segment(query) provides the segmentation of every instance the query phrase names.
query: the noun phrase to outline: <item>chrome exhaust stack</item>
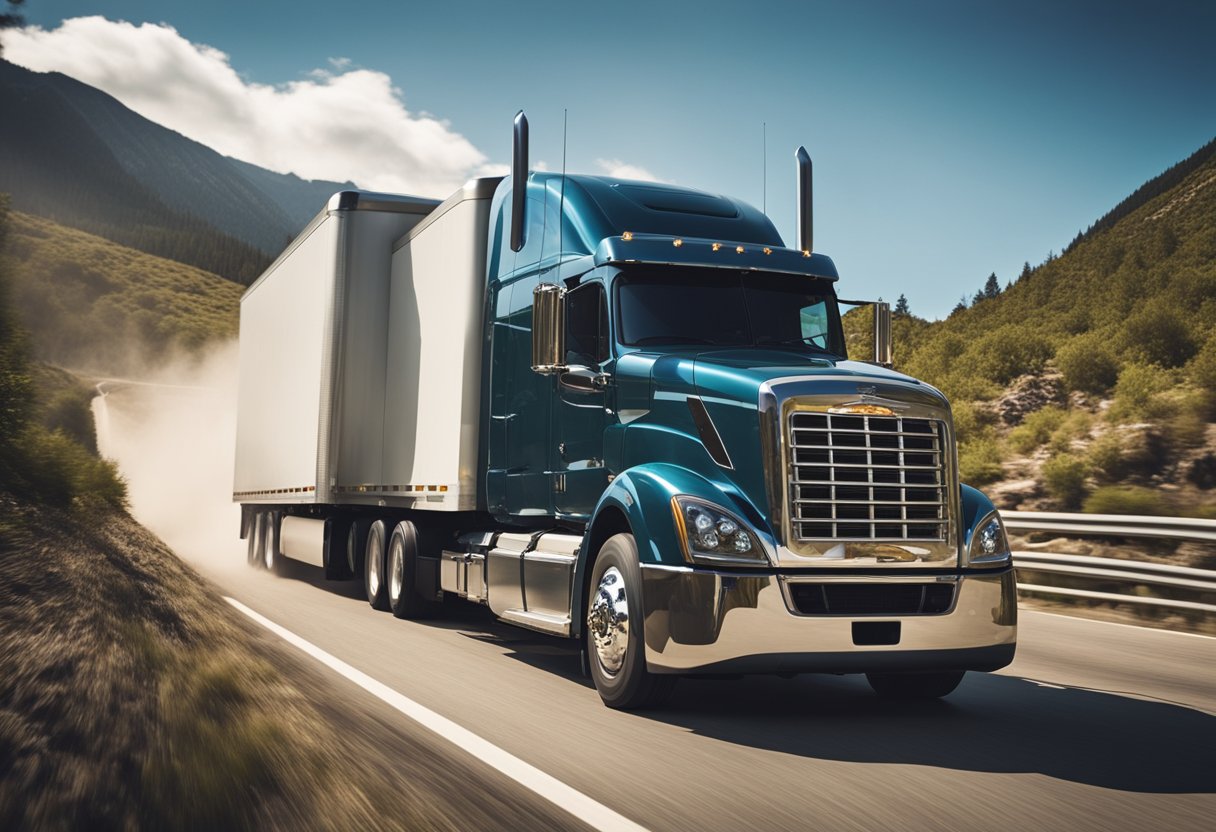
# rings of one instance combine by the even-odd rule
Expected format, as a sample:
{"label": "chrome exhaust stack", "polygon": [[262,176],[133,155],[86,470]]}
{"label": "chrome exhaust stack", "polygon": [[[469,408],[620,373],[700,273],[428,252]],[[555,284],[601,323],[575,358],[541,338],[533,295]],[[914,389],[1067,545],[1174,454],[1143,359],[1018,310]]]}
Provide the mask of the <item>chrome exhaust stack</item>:
{"label": "chrome exhaust stack", "polygon": [[511,249],[517,252],[522,249],[526,241],[526,195],[528,172],[528,122],[525,114],[521,109],[514,118],[512,164],[511,172],[512,180],[511,207],[512,207],[510,241]]}
{"label": "chrome exhaust stack", "polygon": [[812,185],[812,164],[811,159],[804,146],[800,146],[796,152],[797,186],[797,248],[805,252],[811,252],[813,248]]}

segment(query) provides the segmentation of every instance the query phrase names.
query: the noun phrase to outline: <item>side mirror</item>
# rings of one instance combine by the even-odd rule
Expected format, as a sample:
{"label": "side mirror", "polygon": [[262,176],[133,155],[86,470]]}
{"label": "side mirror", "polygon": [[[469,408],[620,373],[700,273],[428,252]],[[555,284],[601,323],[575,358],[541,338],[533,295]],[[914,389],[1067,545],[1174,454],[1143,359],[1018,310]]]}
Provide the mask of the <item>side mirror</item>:
{"label": "side mirror", "polygon": [[532,354],[532,371],[544,375],[549,375],[566,370],[565,357],[564,290],[558,285],[541,283],[533,291]]}
{"label": "side mirror", "polygon": [[874,363],[887,368],[893,367],[893,353],[891,312],[890,304],[885,302],[875,302],[874,307]]}

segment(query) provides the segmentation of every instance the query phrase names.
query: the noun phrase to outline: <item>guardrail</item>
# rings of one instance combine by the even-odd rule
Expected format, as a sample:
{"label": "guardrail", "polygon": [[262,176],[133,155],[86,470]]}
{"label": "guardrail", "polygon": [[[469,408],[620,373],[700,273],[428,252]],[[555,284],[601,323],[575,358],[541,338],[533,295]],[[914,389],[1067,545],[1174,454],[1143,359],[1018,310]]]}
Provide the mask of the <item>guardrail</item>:
{"label": "guardrail", "polygon": [[[1032,551],[1018,551],[1013,553],[1015,568],[1019,574],[1018,590],[1030,594],[1053,595],[1216,614],[1216,605],[1205,601],[1111,592],[1020,581],[1022,572],[1142,587],[1147,591],[1161,591],[1216,597],[1216,571],[1149,562]],[[1039,512],[1001,512],[1008,530],[1018,532],[1052,532],[1070,536],[1147,537],[1216,543],[1216,520],[1129,515],[1097,515]]]}
{"label": "guardrail", "polygon": [[1194,518],[1037,512],[1002,512],[1001,516],[1008,530],[1022,532],[1042,531],[1076,535],[1120,536],[1166,538],[1216,542],[1216,520]]}

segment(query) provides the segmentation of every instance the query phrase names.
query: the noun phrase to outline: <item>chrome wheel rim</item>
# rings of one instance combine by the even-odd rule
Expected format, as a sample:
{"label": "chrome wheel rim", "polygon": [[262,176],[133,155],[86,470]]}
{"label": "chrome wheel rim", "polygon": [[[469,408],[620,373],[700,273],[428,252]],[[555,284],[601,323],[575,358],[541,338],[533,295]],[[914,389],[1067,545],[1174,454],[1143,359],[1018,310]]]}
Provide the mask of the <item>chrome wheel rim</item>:
{"label": "chrome wheel rim", "polygon": [[623,669],[629,638],[629,604],[623,576],[615,566],[611,566],[603,574],[595,591],[588,613],[588,626],[597,660],[600,667],[607,676],[614,676]]}
{"label": "chrome wheel rim", "polygon": [[401,597],[403,581],[403,559],[402,555],[403,545],[400,537],[394,537],[390,544],[389,551],[388,583],[390,600],[394,602]]}
{"label": "chrome wheel rim", "polygon": [[369,598],[374,598],[378,593],[381,585],[382,543],[380,536],[373,531],[369,538],[369,542],[367,554],[367,589]]}

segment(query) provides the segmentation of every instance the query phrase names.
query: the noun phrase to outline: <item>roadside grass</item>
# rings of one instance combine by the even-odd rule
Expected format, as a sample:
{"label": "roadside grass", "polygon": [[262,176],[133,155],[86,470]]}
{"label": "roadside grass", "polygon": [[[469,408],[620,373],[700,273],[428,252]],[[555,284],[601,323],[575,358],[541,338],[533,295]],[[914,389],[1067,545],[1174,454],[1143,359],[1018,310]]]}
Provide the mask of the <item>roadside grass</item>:
{"label": "roadside grass", "polygon": [[470,776],[436,760],[423,746],[389,753],[373,739],[382,733],[339,703],[321,706],[312,674],[282,657],[218,598],[210,587],[124,512],[102,506],[90,513],[38,506],[0,491],[0,829],[454,829],[470,824],[489,826],[512,810],[487,798],[481,806],[437,800],[447,779]]}

